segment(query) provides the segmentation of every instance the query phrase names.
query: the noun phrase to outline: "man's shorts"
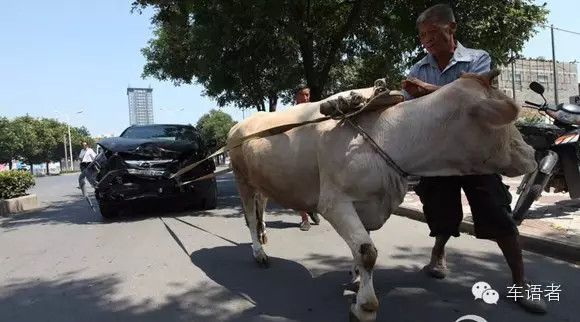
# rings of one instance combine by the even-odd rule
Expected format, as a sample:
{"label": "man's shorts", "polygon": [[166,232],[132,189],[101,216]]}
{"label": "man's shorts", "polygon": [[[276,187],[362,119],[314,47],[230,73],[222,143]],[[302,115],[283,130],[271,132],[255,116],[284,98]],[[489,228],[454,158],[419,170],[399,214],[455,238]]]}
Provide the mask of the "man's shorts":
{"label": "man's shorts", "polygon": [[423,204],[423,209],[430,231],[430,236],[445,235],[459,237],[459,228],[463,218],[461,189],[463,189],[471,208],[476,238],[485,239],[495,239],[500,237],[511,236],[518,234],[518,229],[511,217],[511,205],[512,197],[507,186],[502,183],[500,175],[493,174],[487,175],[450,176],[446,177],[423,177],[418,185],[414,189]]}

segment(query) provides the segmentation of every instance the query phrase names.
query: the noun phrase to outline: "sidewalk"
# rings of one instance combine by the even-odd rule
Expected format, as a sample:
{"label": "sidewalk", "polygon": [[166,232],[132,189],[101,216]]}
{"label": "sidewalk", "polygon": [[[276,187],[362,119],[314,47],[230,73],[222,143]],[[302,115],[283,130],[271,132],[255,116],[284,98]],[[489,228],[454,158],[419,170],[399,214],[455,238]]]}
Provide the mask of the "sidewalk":
{"label": "sidewalk", "polygon": [[[571,200],[567,194],[543,193],[541,198],[533,204],[527,217],[519,227],[521,237],[522,247],[526,250],[575,263],[580,263],[580,200]],[[395,213],[416,220],[425,221],[422,211],[422,205],[418,197],[413,191],[409,191],[403,203]],[[462,192],[464,218],[461,228],[462,232],[473,234],[473,223],[469,203]],[[513,197],[512,210],[515,205],[519,196],[515,191],[521,180],[521,177],[515,178],[504,177],[503,182],[509,186]]]}

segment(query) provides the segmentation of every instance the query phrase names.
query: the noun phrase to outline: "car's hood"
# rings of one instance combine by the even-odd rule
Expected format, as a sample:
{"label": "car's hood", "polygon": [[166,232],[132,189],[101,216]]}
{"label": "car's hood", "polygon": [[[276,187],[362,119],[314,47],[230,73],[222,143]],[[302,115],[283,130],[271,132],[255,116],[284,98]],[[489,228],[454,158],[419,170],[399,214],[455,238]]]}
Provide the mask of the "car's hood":
{"label": "car's hood", "polygon": [[149,156],[159,156],[165,154],[172,154],[179,155],[188,152],[196,152],[199,148],[196,142],[186,141],[172,141],[160,139],[138,139],[118,137],[113,137],[111,138],[104,138],[96,143],[100,145],[104,148],[113,152],[126,153]]}

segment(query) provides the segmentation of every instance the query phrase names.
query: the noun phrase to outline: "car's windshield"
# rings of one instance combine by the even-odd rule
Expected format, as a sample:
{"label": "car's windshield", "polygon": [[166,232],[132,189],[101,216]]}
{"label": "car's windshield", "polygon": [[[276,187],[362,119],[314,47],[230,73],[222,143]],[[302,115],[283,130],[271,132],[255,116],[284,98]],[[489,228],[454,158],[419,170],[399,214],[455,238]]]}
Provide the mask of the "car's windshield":
{"label": "car's windshield", "polygon": [[128,128],[121,136],[125,138],[148,139],[162,139],[174,141],[179,140],[198,141],[198,135],[196,131],[193,127],[189,126],[167,125],[161,126],[144,126]]}

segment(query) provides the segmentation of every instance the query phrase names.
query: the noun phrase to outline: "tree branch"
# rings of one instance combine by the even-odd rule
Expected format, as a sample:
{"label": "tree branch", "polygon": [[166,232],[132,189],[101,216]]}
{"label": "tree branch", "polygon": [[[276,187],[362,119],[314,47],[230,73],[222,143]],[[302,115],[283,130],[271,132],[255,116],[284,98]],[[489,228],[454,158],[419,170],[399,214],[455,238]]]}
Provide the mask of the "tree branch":
{"label": "tree branch", "polygon": [[336,35],[332,42],[326,61],[320,73],[319,78],[324,84],[317,84],[322,88],[326,81],[332,66],[336,57],[336,54],[342,44],[344,38],[349,31],[350,31],[354,24],[360,20],[360,16],[362,8],[363,1],[360,0],[355,1],[348,18],[347,21]]}

